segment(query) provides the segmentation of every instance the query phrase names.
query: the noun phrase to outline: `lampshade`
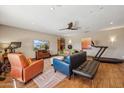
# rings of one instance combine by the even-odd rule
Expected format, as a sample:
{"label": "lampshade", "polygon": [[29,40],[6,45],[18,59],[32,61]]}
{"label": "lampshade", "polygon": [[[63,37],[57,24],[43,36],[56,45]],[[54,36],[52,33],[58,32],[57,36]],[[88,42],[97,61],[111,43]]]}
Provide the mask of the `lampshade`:
{"label": "lampshade", "polygon": [[0,49],[4,49],[8,47],[9,45],[9,43],[0,43]]}

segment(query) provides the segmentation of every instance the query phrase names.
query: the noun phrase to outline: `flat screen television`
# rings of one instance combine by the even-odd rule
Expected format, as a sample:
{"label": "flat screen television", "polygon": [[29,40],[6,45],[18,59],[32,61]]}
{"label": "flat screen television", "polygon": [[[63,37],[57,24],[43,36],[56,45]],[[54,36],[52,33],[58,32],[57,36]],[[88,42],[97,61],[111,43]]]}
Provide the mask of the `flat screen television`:
{"label": "flat screen television", "polygon": [[45,50],[49,49],[49,42],[46,40],[33,40],[33,44],[34,50]]}

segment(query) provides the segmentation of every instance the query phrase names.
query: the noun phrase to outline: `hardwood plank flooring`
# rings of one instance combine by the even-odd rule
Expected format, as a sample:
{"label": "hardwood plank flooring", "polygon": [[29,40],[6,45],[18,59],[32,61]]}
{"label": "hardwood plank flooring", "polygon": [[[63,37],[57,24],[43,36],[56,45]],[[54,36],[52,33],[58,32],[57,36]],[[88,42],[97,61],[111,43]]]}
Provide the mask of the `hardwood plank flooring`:
{"label": "hardwood plank flooring", "polygon": [[124,63],[120,64],[115,64],[101,63],[96,75],[93,80],[88,79],[81,76],[78,76],[78,75],[74,77],[70,80],[66,79],[62,82],[57,85],[56,87],[57,87],[61,88],[59,87],[67,88],[65,87],[72,88],[124,88]]}
{"label": "hardwood plank flooring", "polygon": [[[93,80],[88,79],[81,76],[75,75],[77,76],[72,76],[71,80],[68,80],[68,78],[65,79],[57,85],[56,84],[55,88],[124,88],[124,63],[116,64],[101,63],[98,70],[96,75]],[[11,88],[13,87],[13,83],[12,79],[8,73],[6,80],[2,81],[0,81],[0,87],[3,88]],[[15,81],[17,82],[17,87],[22,88],[35,88],[39,87],[32,81],[34,80],[29,81],[29,82],[25,84],[21,83],[19,81]],[[47,68],[52,65],[48,64],[47,63]]]}

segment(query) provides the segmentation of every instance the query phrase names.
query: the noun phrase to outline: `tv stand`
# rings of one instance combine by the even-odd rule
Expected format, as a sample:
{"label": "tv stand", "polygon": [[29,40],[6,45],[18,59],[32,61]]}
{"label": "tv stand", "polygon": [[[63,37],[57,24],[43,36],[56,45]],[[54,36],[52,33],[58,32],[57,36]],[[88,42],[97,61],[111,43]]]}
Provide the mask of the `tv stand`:
{"label": "tv stand", "polygon": [[49,51],[45,50],[38,50],[35,52],[36,58],[36,60],[47,58],[49,58],[51,55]]}

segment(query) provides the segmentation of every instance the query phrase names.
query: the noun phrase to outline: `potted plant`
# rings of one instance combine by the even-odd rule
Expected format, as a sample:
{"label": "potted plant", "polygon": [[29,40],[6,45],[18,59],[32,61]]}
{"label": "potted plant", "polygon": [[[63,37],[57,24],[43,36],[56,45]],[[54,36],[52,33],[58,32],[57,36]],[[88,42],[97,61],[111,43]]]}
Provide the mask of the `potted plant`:
{"label": "potted plant", "polygon": [[46,43],[45,45],[45,49],[46,51],[50,48],[49,47]]}

